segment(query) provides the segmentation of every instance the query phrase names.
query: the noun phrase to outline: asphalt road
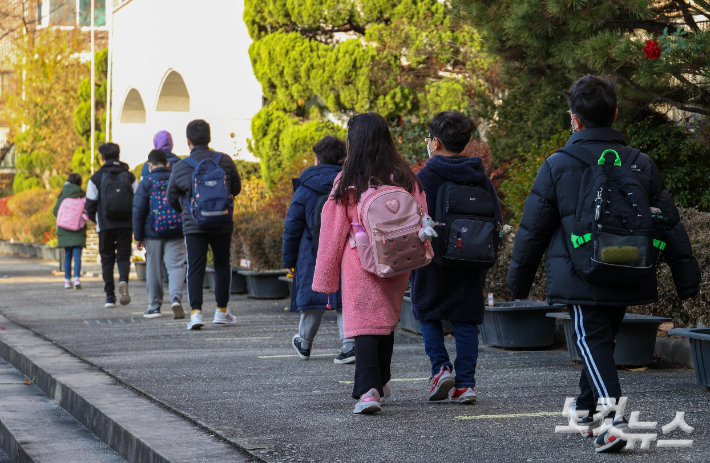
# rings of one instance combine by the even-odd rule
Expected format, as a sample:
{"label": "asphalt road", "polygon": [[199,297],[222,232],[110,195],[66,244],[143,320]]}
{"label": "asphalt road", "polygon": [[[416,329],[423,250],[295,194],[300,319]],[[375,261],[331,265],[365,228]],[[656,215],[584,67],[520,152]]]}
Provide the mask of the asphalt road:
{"label": "asphalt road", "polygon": [[[641,421],[657,421],[658,439],[694,439],[691,448],[657,448],[654,442],[649,450],[624,451],[619,455],[594,455],[592,442],[577,435],[555,434],[555,426],[566,424],[560,414],[565,400],[576,392],[581,367],[571,362],[567,351],[511,351],[486,347],[481,348],[477,373],[478,404],[470,406],[425,401],[429,367],[420,336],[398,331],[395,336],[393,398],[378,416],[354,416],[351,394],[354,366],[332,364],[339,347],[335,314],[326,314],[309,361],[299,361],[290,345],[299,317],[284,310],[288,301],[258,301],[239,296],[230,301],[230,309],[239,319],[237,326],[215,326],[210,323],[216,306],[210,296],[205,296],[205,330],[186,331],[186,321],[173,321],[171,316],[148,320],[141,316],[148,303],[144,283],[131,281],[132,304],[114,309],[103,309],[102,281],[86,277],[83,291],[63,290],[63,279],[52,275],[50,267],[34,260],[0,254],[0,273],[10,277],[0,279],[0,314],[39,333],[133,387],[223,433],[267,461],[338,462],[602,461],[710,461],[710,427],[706,418],[710,407],[710,392],[696,384],[692,369],[659,362],[644,372],[620,371],[623,393],[629,397],[627,412],[639,411]],[[676,411],[684,411],[686,422],[695,428],[689,436],[679,429],[665,436],[660,428],[674,418]],[[455,352],[454,339],[446,339],[450,352]]]}

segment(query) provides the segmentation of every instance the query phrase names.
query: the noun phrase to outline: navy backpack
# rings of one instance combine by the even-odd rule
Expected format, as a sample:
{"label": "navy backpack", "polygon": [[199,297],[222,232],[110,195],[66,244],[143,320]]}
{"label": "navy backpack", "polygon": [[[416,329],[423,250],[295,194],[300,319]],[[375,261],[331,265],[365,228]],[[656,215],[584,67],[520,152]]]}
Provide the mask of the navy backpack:
{"label": "navy backpack", "polygon": [[189,211],[198,228],[214,228],[232,224],[232,219],[234,204],[234,199],[230,192],[226,173],[219,164],[222,154],[215,151],[212,157],[201,161],[189,156],[182,160],[194,168],[192,179],[192,194],[188,201]]}

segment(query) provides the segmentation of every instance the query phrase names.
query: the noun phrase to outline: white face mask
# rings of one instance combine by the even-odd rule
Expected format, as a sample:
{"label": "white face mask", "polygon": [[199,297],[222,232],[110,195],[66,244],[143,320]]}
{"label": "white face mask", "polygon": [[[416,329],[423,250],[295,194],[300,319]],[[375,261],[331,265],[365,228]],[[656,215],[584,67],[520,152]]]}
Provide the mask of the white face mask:
{"label": "white face mask", "polygon": [[427,142],[426,147],[428,154],[429,158],[431,158],[432,157],[432,153],[429,147],[429,145]]}

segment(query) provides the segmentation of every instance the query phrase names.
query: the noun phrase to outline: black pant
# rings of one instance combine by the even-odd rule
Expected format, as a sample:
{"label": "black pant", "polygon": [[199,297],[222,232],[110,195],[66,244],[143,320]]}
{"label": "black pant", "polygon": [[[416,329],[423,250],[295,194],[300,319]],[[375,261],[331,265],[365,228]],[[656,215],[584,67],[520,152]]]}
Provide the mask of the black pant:
{"label": "black pant", "polygon": [[[575,338],[577,349],[583,361],[583,369],[579,384],[580,388],[580,394],[577,399],[577,410],[589,410],[591,414],[597,411],[598,398],[615,398],[617,402],[621,396],[621,390],[614,355],[615,343],[614,339],[618,332],[624,317],[625,307],[583,306],[570,306],[570,312],[575,330]],[[613,416],[614,412],[608,415]]]}
{"label": "black pant", "polygon": [[99,251],[101,259],[102,269],[102,275],[105,285],[104,289],[107,296],[115,296],[114,275],[114,264],[117,264],[119,275],[119,281],[128,281],[130,269],[131,246],[132,240],[132,229],[128,228],[99,230]]}
{"label": "black pant", "polygon": [[215,272],[215,298],[218,307],[226,307],[229,302],[232,272],[231,265],[231,233],[202,233],[185,235],[188,267],[187,272],[188,300],[192,310],[201,310],[203,302],[203,289],[207,258],[208,246],[212,249]]}
{"label": "black pant", "polygon": [[381,397],[383,394],[383,386],[389,382],[391,378],[391,361],[394,343],[394,331],[389,335],[364,335],[355,337],[355,358],[356,356],[354,387],[352,397],[358,399],[371,389],[376,387]]}

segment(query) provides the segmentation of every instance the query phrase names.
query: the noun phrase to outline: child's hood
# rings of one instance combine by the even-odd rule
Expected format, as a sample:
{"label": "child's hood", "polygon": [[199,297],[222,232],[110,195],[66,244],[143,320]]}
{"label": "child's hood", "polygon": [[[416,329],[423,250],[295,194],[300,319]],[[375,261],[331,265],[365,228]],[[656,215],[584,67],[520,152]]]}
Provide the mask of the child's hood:
{"label": "child's hood", "polygon": [[319,194],[325,194],[331,192],[335,178],[341,171],[343,167],[339,166],[326,164],[321,164],[321,165],[309,167],[301,175],[298,180],[299,184],[313,190]]}
{"label": "child's hood", "polygon": [[449,157],[437,155],[428,160],[425,166],[435,172],[447,180],[462,184],[483,184],[487,179],[486,172],[480,157],[469,157],[459,156]]}

